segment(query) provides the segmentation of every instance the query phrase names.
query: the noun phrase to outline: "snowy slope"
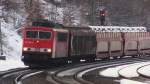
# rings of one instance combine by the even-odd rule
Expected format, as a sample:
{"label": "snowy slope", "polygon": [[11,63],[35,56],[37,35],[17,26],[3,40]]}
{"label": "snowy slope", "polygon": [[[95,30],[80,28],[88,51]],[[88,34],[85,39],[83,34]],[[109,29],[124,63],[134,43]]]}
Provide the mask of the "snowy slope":
{"label": "snowy slope", "polygon": [[2,37],[3,41],[3,45],[4,55],[7,56],[7,59],[20,59],[21,53],[21,42],[22,44],[21,39],[21,35],[20,37],[15,29],[14,29],[12,24],[10,23],[5,23],[3,20],[2,22],[2,33],[3,37],[2,35],[3,39]]}
{"label": "snowy slope", "polygon": [[[3,71],[8,70],[13,68],[24,67],[24,65],[21,61],[21,53],[22,47],[21,49],[22,41],[21,36],[17,33],[18,29],[19,28],[20,28],[23,23],[24,25],[24,23],[26,16],[24,12],[24,11],[20,12],[17,13],[17,12],[10,13],[8,17],[7,15],[7,21],[2,18],[0,19],[1,23],[2,36],[2,45],[4,56],[6,56],[6,60],[0,60],[0,71]],[[8,13],[10,12],[3,11],[4,15],[6,13]],[[15,25],[14,22],[13,17],[14,19],[15,17]],[[16,15],[13,15],[14,14]]]}
{"label": "snowy slope", "polygon": [[[18,12],[13,10],[13,9],[10,11],[3,11],[4,16],[6,13],[6,15],[8,14],[7,18],[7,22],[4,21],[4,19],[1,19],[1,25],[3,41],[2,42],[3,46],[4,56],[6,56],[6,61],[4,61],[0,60],[0,67],[3,67],[1,68],[0,69],[0,71],[11,69],[11,68],[24,67],[24,66],[21,60],[22,46],[22,40],[21,36],[16,32],[23,26],[21,25],[25,24],[26,16],[27,18],[28,14],[25,10],[26,9],[19,9]],[[44,0],[39,0],[40,3],[44,5],[41,6],[43,10],[43,13],[42,14],[46,17],[44,18],[50,19],[48,13],[49,14],[52,10],[51,10],[53,6],[51,3],[44,2],[46,1]],[[62,18],[62,10],[61,8],[59,9],[58,7],[58,13]],[[14,23],[14,18],[16,18],[15,21],[15,26]],[[0,8],[3,8],[3,6],[0,6]],[[18,2],[17,0],[13,2]],[[2,13],[2,11],[0,11],[1,12]],[[1,16],[2,14],[0,14]],[[47,14],[48,16],[46,16]]]}
{"label": "snowy slope", "polygon": [[27,66],[23,66],[25,65],[19,60],[9,59],[5,60],[0,60],[0,65],[1,69],[0,67],[0,72],[3,71],[4,71],[16,68],[22,68]]}
{"label": "snowy slope", "polygon": [[3,42],[3,46],[4,56],[6,56],[6,60],[0,60],[0,71],[4,71],[15,68],[24,67],[25,67],[22,61],[21,60],[21,48],[22,40],[20,35],[18,35],[17,31],[14,29],[12,24],[11,23],[7,23],[3,21],[2,20],[2,24],[1,26],[2,30]]}
{"label": "snowy slope", "polygon": [[[8,15],[7,18],[7,22],[2,19],[0,21],[1,21],[2,37],[3,37],[2,42],[4,56],[6,56],[6,60],[5,61],[1,60],[0,61],[0,71],[7,70],[14,68],[20,67],[24,67],[24,65],[21,60],[22,46],[22,40],[21,35],[18,34],[17,31],[22,28],[22,25],[25,24],[27,16],[28,16],[28,14],[25,10],[24,8],[22,9],[15,10],[13,9],[9,11],[3,11],[0,10],[0,15],[2,15],[2,11],[3,12],[4,16],[7,15]],[[51,20],[51,18],[49,14],[51,12],[56,11],[54,10],[50,10],[54,7],[53,4],[49,3],[48,3],[44,0],[39,0],[40,4],[41,4],[41,8],[43,11],[42,13],[45,19],[47,19]],[[60,8],[58,8],[55,16],[58,16],[55,18],[57,18],[60,20],[57,22],[61,22],[63,21],[59,18],[62,18],[63,17],[62,13],[62,9]],[[14,2],[18,2],[22,3],[22,1],[15,0]],[[0,6],[0,8],[1,9],[5,6]],[[14,17],[15,19],[15,26],[14,23]],[[59,3],[60,0],[58,0]]]}

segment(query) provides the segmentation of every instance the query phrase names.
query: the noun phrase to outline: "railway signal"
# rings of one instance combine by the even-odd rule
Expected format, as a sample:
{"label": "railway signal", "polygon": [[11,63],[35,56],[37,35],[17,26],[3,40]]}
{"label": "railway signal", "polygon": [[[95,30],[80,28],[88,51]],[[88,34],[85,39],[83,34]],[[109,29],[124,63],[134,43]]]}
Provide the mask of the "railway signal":
{"label": "railway signal", "polygon": [[103,27],[105,24],[105,17],[106,13],[105,15],[105,10],[101,10],[99,11],[100,17],[100,22]]}

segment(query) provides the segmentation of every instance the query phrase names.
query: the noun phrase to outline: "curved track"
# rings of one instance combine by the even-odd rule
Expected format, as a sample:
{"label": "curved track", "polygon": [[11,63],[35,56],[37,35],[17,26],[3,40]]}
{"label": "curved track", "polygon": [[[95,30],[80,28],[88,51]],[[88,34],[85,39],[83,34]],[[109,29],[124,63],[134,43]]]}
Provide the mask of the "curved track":
{"label": "curved track", "polygon": [[17,68],[19,69],[15,69],[4,72],[1,74],[0,75],[0,84],[14,84],[14,79],[20,74],[24,72],[26,72],[30,70],[29,68]]}
{"label": "curved track", "polygon": [[[120,69],[118,71],[119,76],[125,78],[131,78],[140,76],[141,75],[137,72],[140,67],[142,66],[143,67],[149,65],[150,65],[150,62],[142,62],[144,63],[140,62],[142,63],[136,63],[128,65],[127,65],[124,67],[123,67]],[[131,73],[132,73],[132,74],[131,75]]]}
{"label": "curved track", "polygon": [[42,73],[44,71],[33,71],[31,70],[25,73],[23,73],[17,76],[14,80],[14,84],[22,84],[22,82],[23,80],[28,78],[34,75],[36,75]]}
{"label": "curved track", "polygon": [[[45,69],[39,70],[41,69],[31,69],[27,68],[11,71],[13,72],[4,73],[0,75],[0,84],[106,84],[108,83],[103,82],[102,83],[98,82],[103,80],[102,79],[106,79],[104,80],[109,81],[109,83],[107,84],[110,84],[112,81],[111,82],[109,80],[108,78],[103,77],[99,81],[99,76],[94,74],[93,75],[93,71],[100,70],[102,70],[106,68],[117,66],[130,64],[138,62],[144,62],[149,61],[145,59],[131,58],[127,58],[125,59],[120,59],[104,61],[100,61],[91,63],[75,64],[71,64],[59,67],[56,68],[56,67]],[[116,83],[111,83],[113,84],[118,84]],[[96,74],[98,74],[97,72]]]}
{"label": "curved track", "polygon": [[85,74],[91,71],[102,68],[106,68],[109,67],[122,65],[129,64],[137,62],[144,62],[148,60],[135,59],[137,60],[133,59],[135,60],[126,59],[124,59],[122,60],[119,61],[118,59],[117,61],[115,60],[107,61],[107,64],[106,61],[104,61],[92,63],[81,64],[76,66],[71,66],[68,68],[64,68],[66,69],[59,70],[52,74],[52,79],[56,81],[57,83],[62,84],[93,84],[93,83],[88,81],[83,78],[82,78],[84,74]]}
{"label": "curved track", "polygon": [[[137,71],[138,74],[143,77],[148,78],[150,79],[150,75],[148,74],[149,75],[144,74],[141,72],[139,71],[142,69],[146,67],[150,66],[150,64],[146,64],[148,65],[144,65],[138,68]],[[150,72],[150,71],[149,70],[149,72]]]}
{"label": "curved track", "polygon": [[[131,62],[127,61],[129,62],[126,61],[124,64],[122,60],[122,63],[114,64],[108,64],[103,66],[95,67],[90,69],[90,68],[86,70],[83,70],[81,73],[80,71],[77,77],[79,77],[79,80],[83,81],[81,80],[85,81],[86,80],[91,82],[86,83],[88,82],[82,83],[85,84],[119,84],[120,83],[120,79],[125,78],[125,77],[120,76],[118,77],[107,77],[101,76],[99,75],[99,71],[104,70],[104,69],[118,66],[126,65],[138,62],[146,62],[150,60],[141,60],[143,59],[136,61],[135,60]],[[150,79],[139,77],[137,78],[133,78],[130,80],[135,80],[143,82],[143,81],[150,80]],[[116,71],[118,74],[120,73]],[[131,78],[126,78],[128,79],[129,79]]]}

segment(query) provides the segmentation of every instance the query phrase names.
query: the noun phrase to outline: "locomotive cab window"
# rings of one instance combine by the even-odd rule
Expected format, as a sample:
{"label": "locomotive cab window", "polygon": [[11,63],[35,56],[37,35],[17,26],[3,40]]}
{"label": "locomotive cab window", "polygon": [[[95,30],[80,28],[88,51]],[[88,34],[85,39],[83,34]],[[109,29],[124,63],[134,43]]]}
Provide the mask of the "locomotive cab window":
{"label": "locomotive cab window", "polygon": [[67,33],[63,33],[59,32],[57,34],[57,40],[60,41],[67,41]]}
{"label": "locomotive cab window", "polygon": [[26,38],[38,38],[38,32],[36,31],[27,31],[26,34]]}
{"label": "locomotive cab window", "polygon": [[46,32],[40,31],[39,34],[39,38],[42,39],[49,39],[51,37],[51,33],[50,32]]}
{"label": "locomotive cab window", "polygon": [[39,31],[26,31],[26,38],[30,38],[41,39],[50,39],[51,37],[51,32]]}

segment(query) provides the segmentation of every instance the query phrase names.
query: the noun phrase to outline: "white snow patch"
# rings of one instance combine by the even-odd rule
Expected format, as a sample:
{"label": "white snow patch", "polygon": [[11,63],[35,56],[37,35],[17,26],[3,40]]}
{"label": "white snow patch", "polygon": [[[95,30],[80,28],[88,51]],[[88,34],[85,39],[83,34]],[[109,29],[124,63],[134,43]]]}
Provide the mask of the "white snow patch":
{"label": "white snow patch", "polygon": [[140,75],[137,73],[137,69],[142,66],[145,65],[150,64],[150,62],[141,62],[143,63],[138,63],[131,65],[127,66],[127,67],[122,69],[122,70],[119,71],[120,75],[121,75],[128,78],[134,77],[138,77]]}
{"label": "white snow patch", "polygon": [[138,72],[144,75],[149,76],[150,76],[150,65],[148,66],[146,66],[139,69]]}
{"label": "white snow patch", "polygon": [[136,69],[144,65],[150,64],[150,62],[141,62],[139,63],[135,63],[126,65],[118,66],[110,68],[108,68],[104,70],[99,72],[99,76],[100,75],[108,77],[119,77],[119,74],[125,77],[130,77],[128,78],[133,77],[138,77],[139,76],[136,70],[138,70]]}
{"label": "white snow patch", "polygon": [[0,60],[0,71],[6,71],[11,69],[20,68],[27,67],[19,60],[8,59],[6,60]]}
{"label": "white snow patch", "polygon": [[22,45],[21,47],[22,43],[21,35],[20,37],[18,34],[13,27],[13,24],[9,23],[9,24],[4,22],[3,20],[1,27],[2,25],[2,31],[3,37],[2,41],[3,39],[3,48],[4,54],[9,60],[9,58],[14,59],[20,59],[21,57],[21,52],[22,48],[21,50]]}
{"label": "white snow patch", "polygon": [[121,79],[120,84],[147,84],[149,83],[144,83],[140,82],[127,79]]}
{"label": "white snow patch", "polygon": [[105,70],[102,71],[101,70],[99,74],[103,76],[110,77],[119,77],[118,70],[119,70],[124,67],[129,66],[127,65],[121,65],[123,66],[112,67],[114,68],[109,68]]}

